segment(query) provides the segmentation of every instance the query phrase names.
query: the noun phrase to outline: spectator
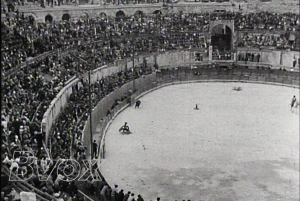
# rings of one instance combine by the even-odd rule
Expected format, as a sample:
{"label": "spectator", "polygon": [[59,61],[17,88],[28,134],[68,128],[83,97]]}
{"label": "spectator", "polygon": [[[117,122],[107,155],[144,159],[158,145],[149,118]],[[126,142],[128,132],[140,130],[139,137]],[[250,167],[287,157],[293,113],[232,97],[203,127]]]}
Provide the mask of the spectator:
{"label": "spectator", "polygon": [[129,190],[124,196],[123,201],[128,201],[129,196],[130,198],[131,193]]}
{"label": "spectator", "polygon": [[[35,24],[32,19],[17,11],[0,23],[3,40],[3,54],[1,58],[1,63],[6,77],[4,81],[4,108],[1,112],[1,117],[3,121],[2,140],[6,145],[3,149],[4,156],[3,161],[6,165],[24,178],[33,173],[33,179],[28,182],[38,188],[46,186],[49,194],[57,193],[59,189],[75,196],[77,191],[74,183],[61,182],[61,175],[51,177],[50,181],[42,182],[37,181],[38,170],[48,171],[56,165],[49,160],[47,150],[41,149],[36,146],[42,147],[42,143],[38,140],[36,135],[40,135],[43,116],[52,101],[71,78],[85,73],[90,67],[78,63],[76,58],[63,51],[68,48],[77,49],[81,58],[90,62],[95,68],[116,60],[128,58],[139,52],[150,53],[157,50],[161,52],[168,50],[187,48],[197,48],[207,51],[208,47],[207,38],[202,36],[210,30],[209,19],[231,19],[235,21],[235,29],[243,32],[237,44],[243,47],[265,47],[283,49],[299,50],[299,15],[290,13],[278,14],[267,12],[246,14],[227,12],[221,14],[197,13],[178,14],[170,13],[165,16],[147,17],[138,16],[114,20],[97,18],[82,21],[68,22],[54,21],[50,27],[45,24]],[[88,116],[87,98],[88,92],[88,82],[82,79],[80,86],[76,85],[72,91],[68,103],[58,116],[50,134],[52,150],[51,156],[54,160],[74,157],[81,162],[86,158],[86,151],[82,142],[82,132]],[[121,71],[102,78],[91,86],[93,107],[105,96],[132,80],[152,72],[145,64],[137,68],[135,72],[131,69]],[[39,159],[43,158],[33,172],[29,172],[20,162],[21,156],[28,157],[25,153],[13,158],[14,151],[26,150]],[[238,54],[238,60],[248,62],[260,62],[261,55],[249,52],[251,54]],[[213,56],[219,59],[232,59],[232,53],[214,50]],[[111,107],[112,110],[129,98],[132,92],[127,92],[121,97],[115,100]],[[102,188],[102,184],[96,188],[99,195],[105,189],[104,196],[113,200],[113,188],[111,194],[108,186]],[[115,200],[124,200],[123,189],[119,193],[115,192]],[[90,47],[83,44],[95,41],[101,41]],[[97,156],[97,148],[94,149],[93,157]],[[94,60],[89,61],[89,55],[93,55]],[[135,3],[146,3],[143,0]],[[112,113],[108,109],[107,116]],[[64,192],[58,194],[62,198]],[[61,2],[55,0],[55,5]],[[49,0],[48,5],[53,4]],[[294,60],[292,66],[296,65]],[[139,37],[129,37],[134,35]]]}
{"label": "spectator", "polygon": [[128,197],[127,201],[136,201],[134,194],[135,193],[130,193],[132,194]]}
{"label": "spectator", "polygon": [[103,201],[107,201],[108,200],[106,194],[107,189],[108,191],[108,186],[107,185],[103,185],[105,186],[101,189],[100,196]]}
{"label": "spectator", "polygon": [[118,185],[115,184],[113,188],[112,187],[111,197],[111,201],[116,201],[118,193]]}
{"label": "spectator", "polygon": [[141,195],[138,195],[137,201],[144,201],[144,200]]}
{"label": "spectator", "polygon": [[97,159],[95,158],[97,158],[97,154],[98,146],[96,142],[96,140],[94,140],[93,145],[93,155],[92,153],[93,158]]}
{"label": "spectator", "polygon": [[124,192],[124,191],[122,188],[119,193],[118,193],[116,197],[116,201],[123,201],[125,197]]}

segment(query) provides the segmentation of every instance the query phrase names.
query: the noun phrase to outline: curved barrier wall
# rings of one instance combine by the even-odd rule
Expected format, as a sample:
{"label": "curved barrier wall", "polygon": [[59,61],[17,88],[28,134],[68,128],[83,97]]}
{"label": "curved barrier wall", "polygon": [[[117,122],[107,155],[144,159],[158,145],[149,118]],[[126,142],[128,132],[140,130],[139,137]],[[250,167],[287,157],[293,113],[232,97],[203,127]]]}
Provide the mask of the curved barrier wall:
{"label": "curved barrier wall", "polygon": [[[196,69],[192,70],[188,68],[176,70],[170,70],[163,73],[153,74],[147,76],[136,80],[137,93],[132,96],[137,97],[142,95],[152,89],[156,89],[171,84],[192,81],[205,81],[209,80],[216,81],[236,81],[262,83],[276,84],[289,86],[289,84],[299,88],[299,73],[275,70],[249,69],[235,69],[228,71],[217,71],[217,69],[210,68]],[[105,132],[110,123],[112,118],[129,105],[127,101],[123,101],[112,110],[110,115],[106,117],[106,109],[110,107],[115,99],[120,97],[132,87],[132,81],[107,96],[99,102],[92,112],[93,118],[93,132],[100,123],[101,134],[102,132],[99,154],[100,152],[102,160],[105,156]],[[169,52],[158,55],[151,55],[146,58],[148,65],[157,62],[160,68],[171,68],[190,65],[209,65],[210,63],[207,58],[204,58],[204,62],[195,62],[194,57],[191,51],[178,51],[174,52]],[[66,104],[73,86],[80,81],[74,77],[73,77],[52,102],[44,116],[43,123],[47,135],[46,140],[47,142],[50,129],[58,114]],[[102,78],[102,76],[106,76],[121,70],[132,67],[133,63],[127,59],[115,61],[113,67],[104,66],[94,70],[91,76],[91,84]],[[85,147],[90,142],[89,128],[89,122],[88,119],[83,131]],[[144,55],[134,61],[136,63],[142,63]],[[196,76],[192,73],[198,70],[201,72],[201,76]],[[46,199],[50,195],[45,195],[41,192],[36,192]]]}
{"label": "curved barrier wall", "polygon": [[[62,89],[52,101],[46,112],[44,114],[42,122],[42,130],[45,134],[46,138],[45,137],[46,143],[47,144],[48,143],[49,133],[51,129],[54,124],[57,117],[62,110],[66,105],[71,94],[72,94],[73,90],[73,86],[75,86],[79,81],[79,79],[74,77],[74,80],[70,82]],[[96,81],[101,79],[101,78],[111,74],[119,71],[123,69],[118,67],[114,67],[102,66],[104,67],[100,67],[92,72],[91,77],[91,83],[95,83]]]}
{"label": "curved barrier wall", "polygon": [[[42,123],[42,132],[45,133],[45,138],[46,144],[48,144],[49,134],[51,129],[54,124],[57,117],[61,111],[66,105],[70,96],[73,93],[72,88],[79,82],[78,78],[73,77],[63,89],[59,93],[52,101],[46,112],[44,113]],[[187,62],[191,59],[189,58],[190,52],[188,51],[175,51],[163,53],[159,55],[144,55],[135,57],[135,65],[142,63],[144,58],[146,59],[148,64],[154,64],[156,60],[156,62],[161,66],[175,67],[185,65],[183,64]],[[91,74],[91,84],[92,84],[104,77],[125,69],[133,67],[133,61],[128,59],[124,59],[122,60],[117,60],[110,66],[105,65],[94,70]],[[181,58],[181,60],[177,60],[174,58]],[[85,76],[84,79],[88,79]]]}
{"label": "curved barrier wall", "polygon": [[[134,60],[135,65],[142,63],[144,58],[149,65],[157,63],[160,68],[170,68],[181,67],[189,65],[204,65],[202,64],[210,65],[212,61],[209,60],[207,53],[203,53],[203,61],[195,61],[196,57],[195,54],[200,51],[194,50],[182,50],[180,51],[177,50],[173,51],[164,52],[159,54],[143,55],[136,56],[135,61]],[[49,133],[54,123],[56,118],[59,113],[66,105],[69,97],[72,92],[72,87],[80,81],[74,77],[73,81],[69,82],[69,84],[63,88],[57,96],[51,103],[48,109],[45,113],[43,117],[42,125],[42,129],[46,136],[46,144],[48,141]],[[290,61],[295,57],[296,53],[292,51],[273,51],[273,53],[269,50],[263,50],[244,48],[238,48],[239,53],[262,53],[262,61],[257,63],[258,62],[244,62],[238,61],[237,64],[241,64],[249,66],[264,66],[273,65],[278,63],[276,55],[281,53],[285,56],[282,62],[285,64],[288,62],[284,62],[283,61]],[[110,66],[104,66],[100,67],[93,71],[91,75],[91,83],[94,83],[102,78],[102,76],[106,76],[121,70],[132,67],[133,63],[132,59],[125,59],[121,60],[117,60]],[[227,61],[230,63],[234,63],[233,59],[232,61]],[[93,126],[93,131],[95,131],[95,126]],[[88,129],[89,125],[84,128]],[[223,61],[215,61],[221,63]],[[272,57],[273,54],[276,57]],[[297,67],[296,70],[300,70]],[[92,125],[97,125],[98,121],[97,123]]]}
{"label": "curved barrier wall", "polygon": [[[224,69],[211,68],[203,67],[204,68],[191,69],[186,67],[186,68],[173,69],[169,70],[164,70],[160,73],[154,73],[135,80],[135,84],[137,91],[132,97],[134,103],[135,97],[139,97],[152,90],[171,84],[175,84],[190,82],[208,82],[212,81],[231,82],[233,81],[238,82],[244,82],[266,84],[274,84],[284,86],[291,86],[299,88],[299,73],[278,70],[266,69],[259,69],[237,68],[224,70]],[[93,128],[94,132],[100,123],[100,130],[97,131],[102,133],[101,138],[100,148],[99,152],[102,160],[105,156],[105,136],[106,130],[110,124],[112,119],[121,111],[125,108],[130,105],[128,101],[123,101],[112,110],[110,115],[106,115],[107,108],[110,108],[116,98],[119,98],[133,86],[133,82],[130,82],[107,96],[99,102],[92,112]],[[85,145],[87,146],[90,141],[89,128],[89,122],[88,120],[83,131]],[[195,73],[200,73],[200,75],[195,75]]]}
{"label": "curved barrier wall", "polygon": [[246,63],[238,60],[239,56],[239,54],[247,54],[245,53],[252,54],[259,54],[260,56],[260,61],[258,64],[255,60],[255,62],[247,62],[247,64],[255,64],[259,65],[262,64],[271,66],[277,68],[293,68],[293,63],[295,60],[295,70],[296,68],[299,72],[300,55],[298,51],[281,50],[263,49],[257,48],[237,47],[236,50],[236,61],[239,63]]}

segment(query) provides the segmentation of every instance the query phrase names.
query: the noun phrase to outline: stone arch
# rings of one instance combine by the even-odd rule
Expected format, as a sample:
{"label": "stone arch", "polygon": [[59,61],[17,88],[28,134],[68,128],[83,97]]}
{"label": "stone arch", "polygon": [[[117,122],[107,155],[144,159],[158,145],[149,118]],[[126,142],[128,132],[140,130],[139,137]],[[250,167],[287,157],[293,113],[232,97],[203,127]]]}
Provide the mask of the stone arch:
{"label": "stone arch", "polygon": [[126,17],[126,15],[124,11],[122,10],[120,10],[116,12],[116,18],[122,18]]}
{"label": "stone arch", "polygon": [[45,22],[48,23],[46,22],[51,23],[55,20],[53,20],[53,16],[51,14],[47,14],[45,17]]}
{"label": "stone arch", "polygon": [[80,15],[80,19],[87,20],[89,18],[89,14],[86,12],[82,12]]}
{"label": "stone arch", "polygon": [[29,15],[28,18],[29,18],[29,22],[32,24],[34,24],[36,22],[35,18],[31,15]]}
{"label": "stone arch", "polygon": [[212,31],[210,32],[218,34],[223,34],[232,33],[231,28],[228,26],[224,24],[219,24],[217,25],[213,27],[212,26]]}
{"label": "stone arch", "polygon": [[31,13],[27,14],[27,17],[32,18],[33,18],[33,19],[36,23],[37,19],[37,16],[35,14]]}
{"label": "stone arch", "polygon": [[139,16],[137,17],[144,16],[145,15],[143,11],[139,10],[137,10],[136,12],[135,10],[134,16]]}
{"label": "stone arch", "polygon": [[71,17],[69,13],[64,13],[62,17],[62,21],[69,21]]}
{"label": "stone arch", "polygon": [[233,33],[231,29],[228,25],[224,24],[218,24],[211,28],[211,34],[212,34],[211,38],[211,42],[213,50],[216,54],[217,55],[221,55],[222,58],[222,54],[227,54],[227,55],[233,51]]}
{"label": "stone arch", "polygon": [[234,22],[230,20],[214,20],[216,21],[211,21],[210,24],[210,29],[211,29],[210,31],[212,32],[212,29],[217,26],[219,25],[228,26],[233,34],[234,32]]}
{"label": "stone arch", "polygon": [[100,18],[107,18],[107,16],[105,12],[100,12],[99,15]]}
{"label": "stone arch", "polygon": [[159,15],[157,14],[161,15],[162,14],[161,10],[156,10],[152,13],[155,15]]}

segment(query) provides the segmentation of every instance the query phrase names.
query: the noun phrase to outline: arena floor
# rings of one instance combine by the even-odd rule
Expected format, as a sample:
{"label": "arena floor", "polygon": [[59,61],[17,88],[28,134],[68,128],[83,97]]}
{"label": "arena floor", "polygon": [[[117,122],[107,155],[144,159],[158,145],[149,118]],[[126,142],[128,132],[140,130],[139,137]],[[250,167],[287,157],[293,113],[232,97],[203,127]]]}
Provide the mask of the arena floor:
{"label": "arena floor", "polygon": [[[110,127],[106,136],[106,157],[100,169],[110,185],[118,184],[120,189],[142,195],[146,201],[161,197],[162,201],[186,200],[199,201],[276,201],[299,201],[299,111],[292,113],[289,105],[293,94],[299,99],[299,89],[269,85],[238,83],[194,83],[168,86],[148,94],[140,99],[142,103],[140,108],[135,110],[133,106],[120,113]],[[126,120],[133,134],[129,135],[121,135],[118,130]],[[236,86],[242,87],[242,91],[232,90]],[[200,110],[193,110],[197,102]]]}

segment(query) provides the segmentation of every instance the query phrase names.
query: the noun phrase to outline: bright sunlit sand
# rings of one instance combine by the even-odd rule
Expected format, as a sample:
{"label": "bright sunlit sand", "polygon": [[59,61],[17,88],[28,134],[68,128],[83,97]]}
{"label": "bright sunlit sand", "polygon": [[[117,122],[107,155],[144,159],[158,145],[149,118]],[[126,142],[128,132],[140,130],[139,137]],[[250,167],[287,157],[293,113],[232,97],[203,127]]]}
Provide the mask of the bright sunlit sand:
{"label": "bright sunlit sand", "polygon": [[[176,85],[165,87],[148,94],[140,99],[142,103],[139,109],[134,109],[134,105],[117,116],[111,125],[106,136],[106,153],[105,161],[100,168],[109,185],[118,184],[120,189],[142,195],[146,201],[160,196],[162,200],[180,200],[229,201],[233,200],[244,201],[299,201],[299,111],[292,113],[289,105],[293,94],[299,99],[299,89],[269,85],[238,83],[196,83]],[[117,130],[127,121],[133,134],[129,135],[121,135]],[[233,87],[241,87],[242,91],[234,91]],[[193,110],[197,103],[200,110]]]}

